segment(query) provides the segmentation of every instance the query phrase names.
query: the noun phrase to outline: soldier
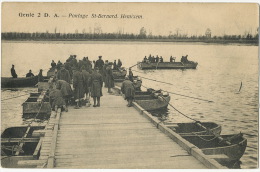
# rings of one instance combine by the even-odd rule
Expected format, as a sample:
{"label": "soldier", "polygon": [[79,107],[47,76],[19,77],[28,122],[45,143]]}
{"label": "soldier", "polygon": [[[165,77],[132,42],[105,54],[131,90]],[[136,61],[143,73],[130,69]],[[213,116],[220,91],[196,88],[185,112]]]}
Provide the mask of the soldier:
{"label": "soldier", "polygon": [[59,80],[63,80],[69,83],[71,83],[71,79],[69,71],[65,69],[64,65],[61,65],[61,69],[57,72],[57,79]]}
{"label": "soldier", "polygon": [[130,67],[129,69],[129,74],[128,78],[132,83],[133,81],[133,73]]}
{"label": "soldier", "polygon": [[84,98],[86,94],[86,102],[89,102],[89,96],[88,98],[89,92],[90,87],[89,89],[90,85],[90,73],[87,71],[85,66],[83,66],[82,69],[83,79],[84,93]]}
{"label": "soldier", "polygon": [[118,59],[118,63],[117,64],[118,68],[121,68],[122,67],[122,63],[120,59]]}
{"label": "soldier", "polygon": [[102,76],[99,72],[99,68],[97,67],[95,67],[94,71],[91,75],[90,79],[91,89],[91,96],[93,99],[94,103],[93,107],[100,107],[100,98],[102,95],[102,89],[103,83]]}
{"label": "soldier", "polygon": [[82,72],[80,72],[77,65],[74,67],[73,74],[73,81],[74,93],[74,97],[76,104],[75,109],[79,109],[80,108],[82,104],[81,104],[84,97],[84,87],[83,83],[84,81]]}
{"label": "soldier", "polygon": [[44,70],[40,69],[38,76],[38,82],[43,82],[44,80],[44,78],[42,72]]}
{"label": "soldier", "polygon": [[11,74],[13,78],[17,78],[18,77],[14,68],[14,65],[12,65],[11,72]]}
{"label": "soldier", "polygon": [[112,93],[111,90],[112,87],[113,89],[114,85],[114,80],[112,68],[113,63],[111,63],[113,62],[109,63],[108,67],[106,69],[106,77],[107,81],[108,93]]}
{"label": "soldier", "polygon": [[26,74],[26,77],[33,77],[34,75],[31,70],[28,71],[30,72]]}
{"label": "soldier", "polygon": [[125,95],[125,98],[128,102],[127,106],[129,107],[132,106],[132,102],[134,98],[135,94],[135,90],[134,85],[129,79],[127,76],[125,79],[125,81],[123,81],[121,88],[122,93]]}
{"label": "soldier", "polygon": [[61,90],[62,95],[64,100],[65,100],[66,106],[68,106],[70,101],[71,96],[72,98],[73,92],[69,83],[63,80],[56,80],[56,88],[60,90]]}
{"label": "soldier", "polygon": [[62,111],[63,109],[67,112],[68,110],[66,106],[66,103],[62,95],[61,90],[57,89],[55,85],[53,84],[51,84],[49,88],[50,93],[49,91],[49,93],[50,101],[52,109],[54,109],[57,113],[57,109],[59,108],[63,108]]}

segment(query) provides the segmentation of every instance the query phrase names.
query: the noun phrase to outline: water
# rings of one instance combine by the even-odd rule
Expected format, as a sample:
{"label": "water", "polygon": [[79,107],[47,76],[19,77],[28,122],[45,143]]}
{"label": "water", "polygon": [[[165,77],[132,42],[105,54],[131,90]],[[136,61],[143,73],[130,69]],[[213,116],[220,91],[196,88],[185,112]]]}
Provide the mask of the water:
{"label": "water", "polygon": [[[213,101],[212,103],[207,102],[175,95],[171,95],[171,104],[185,114],[197,120],[216,122],[222,126],[222,134],[235,134],[241,131],[248,140],[248,146],[244,155],[241,159],[241,168],[257,168],[258,158],[258,46],[222,45],[193,44],[177,43],[159,43],[103,42],[29,42],[24,43],[20,42],[14,43],[5,41],[2,45],[2,76],[10,76],[11,63],[15,65],[18,76],[24,76],[30,68],[36,75],[40,69],[44,69],[44,74],[46,74],[52,60],[64,62],[70,54],[77,54],[79,60],[86,55],[92,60],[97,60],[98,55],[102,55],[104,60],[110,60],[121,59],[124,67],[129,67],[142,60],[144,56],[149,54],[163,56],[167,62],[171,55],[177,57],[176,61],[180,61],[180,56],[188,54],[188,60],[197,61],[199,64],[196,70],[154,70],[144,71],[134,68],[134,75],[142,76],[170,83],[169,85],[143,79],[143,86],[166,90],[176,93]],[[27,120],[22,117],[22,109],[21,105],[28,96],[24,96],[18,98],[2,102],[2,129],[7,126],[22,124]],[[191,122],[170,107],[160,118],[169,122]],[[2,99],[21,94],[35,90],[26,88],[15,91],[7,90],[2,90]],[[242,81],[242,87],[240,93],[238,91]]]}

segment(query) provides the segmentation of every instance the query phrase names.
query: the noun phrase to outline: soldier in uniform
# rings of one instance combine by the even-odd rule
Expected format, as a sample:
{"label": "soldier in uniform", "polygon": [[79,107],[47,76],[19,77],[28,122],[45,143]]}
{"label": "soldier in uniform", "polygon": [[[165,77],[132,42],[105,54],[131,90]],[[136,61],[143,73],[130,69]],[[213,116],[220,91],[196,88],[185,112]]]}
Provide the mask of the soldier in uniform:
{"label": "soldier in uniform", "polygon": [[123,81],[121,88],[122,93],[125,95],[125,98],[128,102],[127,106],[129,107],[133,105],[132,104],[135,94],[135,90],[133,82],[130,81],[128,77],[127,78],[126,76],[125,81]]}
{"label": "soldier in uniform", "polygon": [[114,85],[114,80],[112,68],[113,63],[111,63],[113,62],[109,63],[108,67],[106,69],[106,77],[107,81],[108,93],[112,93],[111,90],[112,87],[113,89]]}
{"label": "soldier in uniform", "polygon": [[61,65],[61,69],[57,72],[57,79],[59,80],[63,80],[69,83],[71,83],[71,79],[69,71],[66,69],[65,69],[64,65]]}
{"label": "soldier in uniform", "polygon": [[80,108],[82,104],[81,104],[84,97],[84,85],[83,83],[84,81],[82,72],[80,72],[77,65],[74,67],[73,74],[73,81],[74,93],[74,97],[76,104],[75,109],[79,109],[79,106]]}
{"label": "soldier in uniform", "polygon": [[90,79],[91,89],[91,96],[93,99],[94,103],[93,107],[100,107],[100,98],[102,95],[102,91],[103,81],[102,76],[99,72],[99,68],[97,67],[95,67],[94,71],[91,75]]}

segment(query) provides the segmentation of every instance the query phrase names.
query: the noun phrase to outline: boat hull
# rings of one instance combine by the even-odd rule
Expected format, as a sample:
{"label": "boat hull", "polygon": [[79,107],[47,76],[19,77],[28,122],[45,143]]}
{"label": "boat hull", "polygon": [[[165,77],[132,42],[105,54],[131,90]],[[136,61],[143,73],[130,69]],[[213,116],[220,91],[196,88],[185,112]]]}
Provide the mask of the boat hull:
{"label": "boat hull", "polygon": [[51,113],[51,106],[49,102],[49,99],[44,96],[44,97],[40,99],[40,94],[34,93],[36,94],[31,94],[29,98],[22,104],[23,108],[23,114],[38,114],[36,113],[50,115]]}
{"label": "boat hull", "polygon": [[9,88],[26,87],[31,87],[35,86],[38,82],[38,76],[33,76],[35,77],[31,77],[15,78],[5,77],[1,77],[1,87],[4,88]]}
{"label": "boat hull", "polygon": [[[39,155],[39,150],[41,149],[36,149],[37,146],[38,148],[39,140],[40,138],[31,137],[34,130],[41,130],[45,128],[44,126],[31,126],[30,129],[27,134],[26,133],[27,132],[28,126],[18,126],[16,127],[12,127],[5,129],[1,135],[1,163],[2,167],[7,168],[35,168],[38,166],[36,165],[20,165],[18,162],[22,160],[34,160],[38,159]],[[12,156],[15,152],[16,151],[12,152],[9,148],[16,145],[22,145],[22,148],[23,152],[20,152],[19,155]],[[25,133],[26,135],[22,142],[20,142],[21,140],[25,135]]]}
{"label": "boat hull", "polygon": [[141,70],[158,69],[196,69],[196,68],[198,64],[199,63],[193,62],[188,63],[176,62],[168,62],[154,63],[150,63],[140,62],[138,65],[138,66]]}
{"label": "boat hull", "polygon": [[[205,155],[219,155],[223,154],[227,156],[229,158],[225,160],[228,161],[238,161],[243,155],[245,151],[247,144],[247,139],[246,139],[242,136],[236,136],[238,137],[231,141],[229,141],[233,144],[226,146],[228,145],[223,145],[223,143],[220,143],[218,139],[211,135],[212,136],[207,135],[205,136],[201,135],[200,137],[196,136],[181,136],[185,139],[199,148],[200,148]],[[235,135],[221,135],[222,138],[226,139],[233,136]]]}
{"label": "boat hull", "polygon": [[171,129],[175,132],[182,136],[189,135],[212,135],[212,133],[216,134],[220,134],[221,132],[221,126],[213,122],[205,122],[199,123],[203,126],[211,130],[209,131],[204,129],[195,123],[194,122],[192,123],[177,123],[165,124],[167,127]]}
{"label": "boat hull", "polygon": [[148,111],[151,111],[160,109],[167,108],[168,104],[170,100],[170,96],[165,96],[161,99],[160,98],[152,99],[143,100],[145,99],[140,100],[136,99],[135,98],[135,102],[144,109]]}

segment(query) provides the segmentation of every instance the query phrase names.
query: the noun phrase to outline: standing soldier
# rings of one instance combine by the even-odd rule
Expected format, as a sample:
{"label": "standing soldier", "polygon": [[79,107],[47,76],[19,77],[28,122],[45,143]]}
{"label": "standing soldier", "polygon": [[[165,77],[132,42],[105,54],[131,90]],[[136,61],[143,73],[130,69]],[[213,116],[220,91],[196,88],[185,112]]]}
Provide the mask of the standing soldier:
{"label": "standing soldier", "polygon": [[[94,71],[91,75],[90,81],[91,87],[91,97],[93,97],[94,103],[93,107],[100,107],[100,98],[102,95],[102,89],[103,83],[102,76],[99,72],[99,68],[97,66]],[[96,103],[97,101],[97,105]]]}
{"label": "standing soldier", "polygon": [[84,81],[82,72],[80,72],[77,65],[76,66],[75,68],[74,66],[73,75],[73,81],[74,93],[74,97],[76,104],[75,109],[79,109],[80,106],[81,108],[81,102],[84,97],[84,88],[83,81]]}
{"label": "standing soldier", "polygon": [[61,69],[57,72],[57,79],[59,80],[63,80],[69,83],[71,83],[71,79],[69,71],[65,69],[64,65],[61,65]]}
{"label": "standing soldier", "polygon": [[122,93],[125,95],[125,98],[128,102],[127,106],[129,107],[132,106],[132,102],[134,98],[135,94],[135,90],[134,85],[129,79],[127,76],[125,79],[125,81],[123,81],[121,88]]}
{"label": "standing soldier", "polygon": [[122,63],[120,59],[118,59],[118,65],[117,63],[118,68],[121,68],[122,67]]}
{"label": "standing soldier", "polygon": [[17,76],[16,72],[14,68],[14,65],[12,65],[11,72],[11,74],[13,78],[17,78]]}
{"label": "standing soldier", "polygon": [[108,60],[106,60],[104,65],[103,68],[104,75],[103,80],[105,84],[106,89],[108,86],[108,81],[107,77],[108,77],[107,69],[108,65],[109,65]]}
{"label": "standing soldier", "polygon": [[87,71],[85,66],[83,66],[82,69],[83,78],[84,92],[84,97],[86,94],[86,102],[89,102],[89,97],[88,99],[89,92],[90,82],[89,84],[90,80],[90,73]]}
{"label": "standing soldier", "polygon": [[130,81],[133,82],[133,73],[130,67],[129,69],[129,76],[128,76]]}
{"label": "standing soldier", "polygon": [[112,93],[111,90],[112,87],[113,89],[114,85],[114,80],[112,68],[113,63],[112,62],[110,63],[109,64],[106,70],[107,72],[106,73],[107,83],[108,89],[108,93]]}

